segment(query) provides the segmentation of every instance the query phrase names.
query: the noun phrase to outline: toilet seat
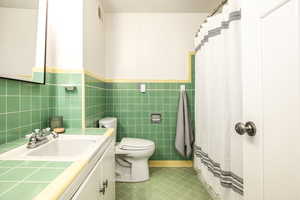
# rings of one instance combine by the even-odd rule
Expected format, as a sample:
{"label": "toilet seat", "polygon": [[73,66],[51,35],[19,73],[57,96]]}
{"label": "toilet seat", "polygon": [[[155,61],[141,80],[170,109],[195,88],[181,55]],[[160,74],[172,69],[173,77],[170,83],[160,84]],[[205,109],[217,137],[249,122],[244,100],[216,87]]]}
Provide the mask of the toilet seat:
{"label": "toilet seat", "polygon": [[152,149],[155,145],[153,141],[135,138],[123,138],[119,144],[118,143],[118,148],[122,150],[135,151],[139,151]]}

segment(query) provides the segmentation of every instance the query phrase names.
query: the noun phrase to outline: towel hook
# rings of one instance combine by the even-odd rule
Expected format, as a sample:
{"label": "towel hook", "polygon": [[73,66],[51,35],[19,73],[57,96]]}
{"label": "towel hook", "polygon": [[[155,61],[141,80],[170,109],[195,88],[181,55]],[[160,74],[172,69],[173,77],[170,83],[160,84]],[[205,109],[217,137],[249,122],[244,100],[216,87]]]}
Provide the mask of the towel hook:
{"label": "towel hook", "polygon": [[185,85],[181,85],[180,88],[181,91],[185,91],[186,89]]}

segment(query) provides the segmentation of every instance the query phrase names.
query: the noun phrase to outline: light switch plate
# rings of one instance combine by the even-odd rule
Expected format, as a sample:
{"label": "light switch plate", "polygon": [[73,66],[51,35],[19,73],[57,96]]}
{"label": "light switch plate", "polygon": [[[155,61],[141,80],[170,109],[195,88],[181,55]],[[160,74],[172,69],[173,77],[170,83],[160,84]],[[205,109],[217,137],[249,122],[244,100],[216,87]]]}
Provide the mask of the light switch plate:
{"label": "light switch plate", "polygon": [[146,91],[146,84],[140,84],[140,91],[141,93],[145,93]]}

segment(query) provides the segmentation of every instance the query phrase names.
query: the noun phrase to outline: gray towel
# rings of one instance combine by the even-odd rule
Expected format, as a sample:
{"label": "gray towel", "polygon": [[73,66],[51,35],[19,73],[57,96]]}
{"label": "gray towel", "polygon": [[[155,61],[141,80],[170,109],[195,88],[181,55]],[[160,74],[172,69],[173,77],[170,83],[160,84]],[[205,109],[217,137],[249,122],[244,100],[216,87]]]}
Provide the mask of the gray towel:
{"label": "gray towel", "polygon": [[189,117],[188,105],[188,101],[186,91],[181,91],[180,94],[179,106],[178,113],[177,123],[176,138],[175,145],[176,149],[183,157],[188,158],[190,157],[192,153],[192,149],[194,140],[194,136],[191,127],[191,123]]}

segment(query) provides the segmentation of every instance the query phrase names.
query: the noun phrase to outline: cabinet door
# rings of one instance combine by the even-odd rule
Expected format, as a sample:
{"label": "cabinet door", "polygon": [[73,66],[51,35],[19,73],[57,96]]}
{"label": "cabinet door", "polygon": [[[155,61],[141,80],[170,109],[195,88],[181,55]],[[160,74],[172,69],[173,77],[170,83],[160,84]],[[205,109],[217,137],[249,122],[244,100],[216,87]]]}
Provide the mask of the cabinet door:
{"label": "cabinet door", "polygon": [[104,200],[115,200],[115,146],[114,142],[112,142],[105,154],[104,158],[103,175],[103,180],[106,184],[107,183],[106,191],[104,196]]}
{"label": "cabinet door", "polygon": [[73,200],[115,200],[115,145],[113,141],[107,149],[92,171],[76,193],[72,199]]}
{"label": "cabinet door", "polygon": [[103,174],[102,176],[103,169],[103,165],[104,161],[103,158],[99,161],[98,161],[95,167],[92,171],[88,176],[84,182],[76,193],[72,199],[73,200],[104,200],[103,195],[100,191],[100,189],[103,189],[102,182],[103,184]]}

